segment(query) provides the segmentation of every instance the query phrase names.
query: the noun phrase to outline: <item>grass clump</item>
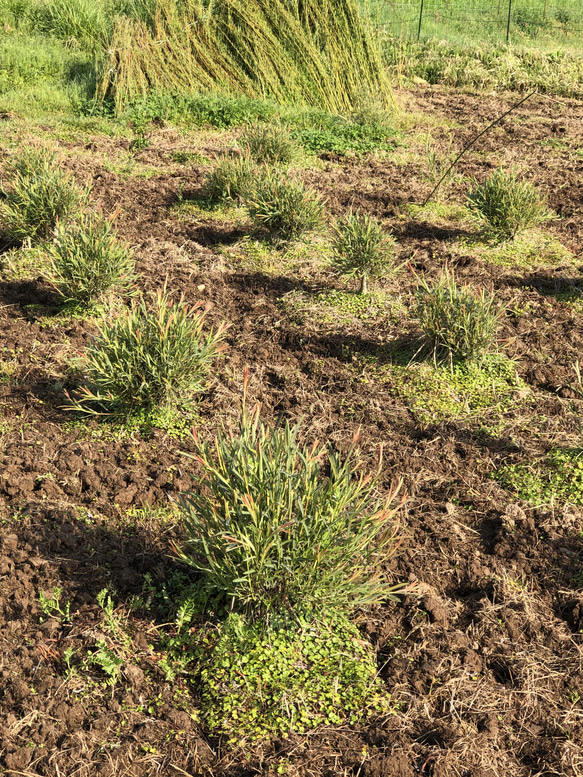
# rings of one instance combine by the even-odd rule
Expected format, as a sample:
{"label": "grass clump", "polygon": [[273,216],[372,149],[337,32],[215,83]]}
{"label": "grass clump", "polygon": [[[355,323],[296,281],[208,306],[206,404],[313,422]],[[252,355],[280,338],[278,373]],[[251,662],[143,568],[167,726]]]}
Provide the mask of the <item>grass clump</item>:
{"label": "grass clump", "polygon": [[334,254],[334,265],[339,272],[348,277],[357,277],[360,281],[360,293],[368,293],[368,278],[373,277],[379,277],[385,274],[394,267],[395,249],[396,242],[392,236],[385,233],[381,225],[367,214],[350,213],[347,217],[338,221],[334,227],[332,241],[332,247]]}
{"label": "grass clump", "polygon": [[484,289],[475,290],[469,287],[458,287],[453,273],[445,271],[432,286],[423,278],[417,290],[416,316],[419,322],[423,333],[436,355],[440,352],[445,353],[451,364],[455,361],[481,361],[487,352],[492,349],[495,342],[497,329],[502,312],[493,295]]}
{"label": "grass clump", "polygon": [[[325,612],[350,613],[353,609],[390,598],[394,589],[387,580],[381,566],[396,548],[395,489],[382,503],[376,498],[374,478],[358,473],[355,447],[343,458],[329,447],[299,445],[299,427],[270,428],[261,421],[258,406],[249,414],[244,412],[237,435],[220,433],[214,445],[200,444],[196,458],[202,469],[200,489],[182,496],[186,536],[180,557],[203,574],[206,586],[212,593],[224,595],[232,606],[255,618],[287,614],[310,617]],[[326,456],[329,472],[323,469]]]}
{"label": "grass clump", "polygon": [[583,505],[583,449],[579,448],[559,448],[552,450],[542,459],[534,463],[508,465],[496,471],[493,476],[503,488],[515,494],[520,498],[535,504],[550,504],[558,502],[569,502],[574,504]]}
{"label": "grass clump", "polygon": [[215,607],[232,610],[225,623],[217,628],[218,638],[199,666],[203,720],[211,732],[225,734],[238,743],[274,734],[284,736],[325,723],[355,722],[373,711],[389,711],[389,698],[378,679],[374,652],[348,619],[353,609],[393,598],[402,587],[392,585],[382,567],[397,547],[396,486],[383,501],[376,496],[375,478],[359,473],[354,445],[343,458],[329,447],[300,445],[298,426],[269,427],[260,420],[259,407],[246,412],[247,375],[244,384],[243,412],[237,434],[220,432],[213,444],[199,443],[196,457],[201,473],[196,490],[182,495],[185,535],[179,556],[202,575],[202,590]]}
{"label": "grass clump", "polygon": [[23,151],[9,166],[7,172],[8,186],[1,189],[4,199],[0,204],[0,223],[4,233],[9,240],[19,242],[29,239],[34,242],[48,239],[58,220],[65,220],[78,213],[79,209],[85,206],[88,200],[88,191],[78,186],[71,174],[63,170],[58,164],[54,153],[45,148],[31,148]]}
{"label": "grass clump", "polygon": [[166,408],[189,407],[196,394],[201,392],[211,362],[222,349],[225,325],[203,336],[204,313],[181,302],[171,304],[165,289],[158,292],[151,310],[143,298],[123,315],[100,326],[98,334],[86,351],[81,366],[88,377],[88,384],[82,391],[75,407],[89,412],[107,415],[130,415],[136,412],[152,413]]}
{"label": "grass clump", "polygon": [[75,220],[68,223],[59,222],[56,227],[54,240],[48,249],[50,264],[49,277],[65,301],[86,306],[99,301],[103,296],[113,290],[119,293],[127,293],[135,280],[134,269],[134,262],[131,249],[117,238],[113,225],[113,218],[106,219],[99,213],[88,211]]}
{"label": "grass clump", "polygon": [[234,157],[224,157],[212,171],[206,176],[203,186],[204,195],[212,203],[220,203],[226,201],[238,202],[244,200],[248,195],[254,183],[256,175],[256,168],[249,156],[243,155]]}
{"label": "grass clump", "polygon": [[518,181],[515,171],[505,171],[498,169],[472,192],[468,195],[468,205],[486,224],[488,230],[499,240],[513,240],[518,233],[552,218],[544,199],[531,183]]}
{"label": "grass clump", "polygon": [[257,164],[272,164],[289,165],[299,156],[299,146],[290,136],[288,131],[279,124],[263,125],[256,124],[245,131],[241,136],[240,144],[245,153],[249,155]]}
{"label": "grass clump", "polygon": [[389,698],[379,678],[374,650],[362,638],[356,626],[346,619],[326,617],[317,622],[302,621],[292,628],[279,626],[267,632],[261,626],[248,624],[239,615],[233,614],[228,618],[208,663],[201,673],[202,687],[201,700],[203,721],[211,733],[227,735],[232,743],[280,734],[286,737],[290,731],[301,733],[323,724],[357,723],[372,712],[389,712]]}
{"label": "grass clump", "polygon": [[322,227],[324,219],[324,204],[320,197],[314,190],[307,188],[299,181],[284,177],[275,172],[269,171],[260,178],[249,197],[247,208],[253,220],[256,229],[266,229],[273,238],[279,238],[285,241],[299,239],[308,233]]}

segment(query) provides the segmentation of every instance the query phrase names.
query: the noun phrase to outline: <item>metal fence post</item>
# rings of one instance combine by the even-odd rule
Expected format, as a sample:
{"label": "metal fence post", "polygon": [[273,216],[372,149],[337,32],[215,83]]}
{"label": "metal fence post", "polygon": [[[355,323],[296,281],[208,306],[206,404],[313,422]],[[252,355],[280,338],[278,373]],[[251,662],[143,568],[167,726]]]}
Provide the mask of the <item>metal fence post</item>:
{"label": "metal fence post", "polygon": [[424,0],[421,0],[420,13],[419,19],[418,32],[417,40],[419,43],[422,21],[424,4]]}
{"label": "metal fence post", "polygon": [[512,0],[509,0],[508,18],[506,40],[508,46],[509,43],[510,26],[511,18],[511,14]]}

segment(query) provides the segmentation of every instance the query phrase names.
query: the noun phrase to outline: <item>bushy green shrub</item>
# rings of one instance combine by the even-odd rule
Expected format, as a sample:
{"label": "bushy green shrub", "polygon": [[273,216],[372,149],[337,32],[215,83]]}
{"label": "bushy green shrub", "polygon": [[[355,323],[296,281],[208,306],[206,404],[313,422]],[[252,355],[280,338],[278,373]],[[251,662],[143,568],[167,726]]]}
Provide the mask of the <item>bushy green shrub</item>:
{"label": "bushy green shrub", "polygon": [[232,157],[224,157],[212,171],[206,176],[203,186],[204,195],[212,202],[217,203],[225,201],[241,201],[248,196],[256,177],[256,167],[247,155]]}
{"label": "bushy green shrub", "polygon": [[552,218],[544,198],[531,183],[518,181],[515,171],[505,171],[498,169],[488,178],[468,195],[468,206],[484,220],[489,230],[498,238],[504,240],[511,240],[520,232]]}
{"label": "bushy green shrub", "polygon": [[44,148],[24,149],[7,169],[8,186],[1,189],[5,199],[0,202],[0,223],[3,231],[8,239],[18,242],[29,238],[33,241],[48,239],[58,220],[68,218],[78,213],[88,200],[88,190],[78,186],[72,175],[61,168],[58,164],[54,153]]}
{"label": "bushy green shrub", "polygon": [[360,291],[365,294],[368,290],[368,278],[381,276],[394,268],[396,242],[392,236],[386,233],[378,222],[366,214],[351,213],[346,217],[338,220],[333,228],[332,247],[334,255],[334,265],[340,273],[349,277],[357,277],[360,281]]}
{"label": "bushy green shrub", "polygon": [[301,446],[298,440],[299,428],[286,424],[275,429],[264,425],[256,408],[249,415],[244,411],[237,434],[219,433],[214,445],[200,444],[196,458],[202,470],[197,489],[181,497],[186,535],[180,558],[203,574],[207,589],[224,596],[230,605],[254,617],[275,616],[284,612],[311,617],[334,612],[349,614],[356,608],[390,598],[394,590],[381,567],[395,549],[397,528],[394,503],[396,488],[382,501],[377,500],[374,478],[358,473],[357,458],[354,447],[343,457],[330,448]]}
{"label": "bushy green shrub", "polygon": [[299,146],[290,136],[288,131],[279,124],[255,124],[243,133],[240,140],[241,148],[254,160],[260,164],[280,164],[289,165],[299,156]]}
{"label": "bushy green shrub", "polygon": [[257,229],[266,228],[271,236],[287,240],[299,239],[306,234],[321,227],[324,219],[324,204],[317,192],[304,186],[300,181],[285,177],[271,170],[259,179],[249,197],[247,207]]}
{"label": "bushy green shrub", "polygon": [[65,301],[86,305],[97,301],[112,290],[122,293],[127,292],[134,281],[134,263],[131,248],[117,239],[112,218],[105,219],[101,214],[94,211],[88,211],[79,216],[75,221],[57,223],[54,240],[48,249],[50,264],[49,277]]}
{"label": "bushy green shrub", "polygon": [[423,332],[436,353],[443,350],[451,360],[479,361],[493,346],[500,317],[502,312],[493,295],[484,289],[473,289],[469,287],[458,287],[453,273],[445,271],[432,286],[424,278],[417,289],[417,301],[416,314]]}
{"label": "bushy green shrub", "polygon": [[171,304],[165,291],[159,291],[152,310],[143,298],[124,314],[100,326],[98,334],[85,353],[82,367],[88,378],[88,384],[82,391],[77,408],[107,414],[130,414],[135,411],[152,411],[156,409],[189,405],[202,389],[211,362],[220,351],[225,329],[223,325],[203,336],[204,313],[182,302]]}

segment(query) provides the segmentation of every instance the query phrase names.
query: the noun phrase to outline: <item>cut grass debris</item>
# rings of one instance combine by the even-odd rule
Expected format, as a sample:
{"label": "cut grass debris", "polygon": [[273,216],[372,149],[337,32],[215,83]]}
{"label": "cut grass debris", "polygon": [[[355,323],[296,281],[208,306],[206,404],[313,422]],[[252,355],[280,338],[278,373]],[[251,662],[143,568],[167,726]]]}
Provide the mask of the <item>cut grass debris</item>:
{"label": "cut grass debris", "polygon": [[377,44],[355,0],[336,0],[330,3],[308,0],[299,5],[277,0],[226,0],[213,6],[213,13],[194,0],[160,0],[156,6],[156,14],[149,24],[126,17],[117,17],[113,39],[107,48],[99,94],[114,101],[118,110],[153,91],[188,94],[215,91],[225,94],[243,94],[251,98],[266,95],[281,105],[308,104],[339,113],[350,111],[358,102],[364,90],[376,95],[385,106],[392,102],[392,93]]}

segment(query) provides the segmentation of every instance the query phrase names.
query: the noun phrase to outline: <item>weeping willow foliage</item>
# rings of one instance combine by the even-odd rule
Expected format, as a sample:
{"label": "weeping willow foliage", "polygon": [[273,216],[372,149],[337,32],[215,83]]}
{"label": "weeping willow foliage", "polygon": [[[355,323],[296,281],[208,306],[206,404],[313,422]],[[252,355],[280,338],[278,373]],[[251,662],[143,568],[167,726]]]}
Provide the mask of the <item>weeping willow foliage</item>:
{"label": "weeping willow foliage", "polygon": [[358,11],[358,0],[158,0],[151,24],[124,16],[117,19],[98,93],[100,97],[112,96],[118,111],[134,99],[144,97],[149,91],[184,92],[216,91],[253,97],[268,97],[282,104],[307,104],[340,113],[351,109],[367,94],[386,107],[393,101],[390,86],[384,71],[378,49],[364,19]]}

